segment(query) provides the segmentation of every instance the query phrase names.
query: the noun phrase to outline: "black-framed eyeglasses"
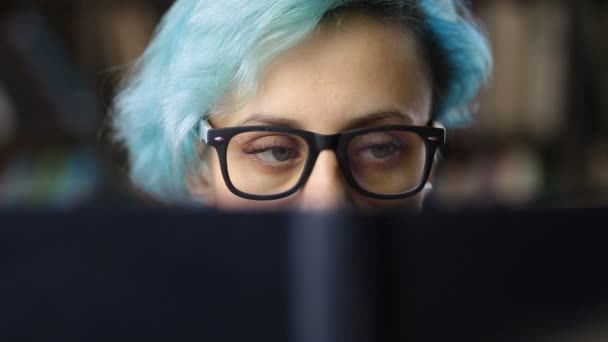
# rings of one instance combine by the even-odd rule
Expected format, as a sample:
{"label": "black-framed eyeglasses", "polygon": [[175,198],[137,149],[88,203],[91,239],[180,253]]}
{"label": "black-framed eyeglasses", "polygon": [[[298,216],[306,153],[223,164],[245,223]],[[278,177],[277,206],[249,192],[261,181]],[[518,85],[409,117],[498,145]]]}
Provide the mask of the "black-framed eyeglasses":
{"label": "black-framed eyeglasses", "polygon": [[428,180],[436,150],[441,145],[445,143],[445,129],[427,126],[392,125],[357,129],[329,135],[325,135],[298,129],[270,126],[245,126],[214,129],[204,120],[200,120],[200,139],[217,150],[224,181],[231,192],[240,197],[253,200],[274,200],[292,195],[305,184],[313,169],[320,152],[326,149],[334,150],[339,166],[349,185],[362,194],[377,199],[399,199],[411,196],[419,192]]}

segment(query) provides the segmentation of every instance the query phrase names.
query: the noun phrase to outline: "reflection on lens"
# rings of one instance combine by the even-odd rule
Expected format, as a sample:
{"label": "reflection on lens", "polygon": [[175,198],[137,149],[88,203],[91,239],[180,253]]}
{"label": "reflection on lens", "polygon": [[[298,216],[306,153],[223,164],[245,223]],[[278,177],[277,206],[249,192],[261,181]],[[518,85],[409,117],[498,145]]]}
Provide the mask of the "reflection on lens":
{"label": "reflection on lens", "polygon": [[364,189],[370,192],[389,195],[402,193],[412,190],[418,186],[422,179],[426,157],[426,151],[423,139],[416,134],[405,131],[382,131],[364,134],[353,138],[347,146],[347,156],[349,163],[349,167],[356,182]]}
{"label": "reflection on lens", "polygon": [[230,179],[235,188],[243,192],[254,195],[273,195],[287,191],[294,187],[299,179],[304,169],[309,152],[307,143],[300,137],[290,134],[276,132],[258,131],[241,133],[231,139],[227,152],[227,166]]}

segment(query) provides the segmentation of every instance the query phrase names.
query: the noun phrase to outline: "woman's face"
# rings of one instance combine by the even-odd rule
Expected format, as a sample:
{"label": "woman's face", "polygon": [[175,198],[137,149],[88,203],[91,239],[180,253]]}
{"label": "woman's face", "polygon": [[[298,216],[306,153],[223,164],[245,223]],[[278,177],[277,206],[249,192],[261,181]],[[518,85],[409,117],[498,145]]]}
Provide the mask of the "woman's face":
{"label": "woman's face", "polygon": [[[424,125],[428,122],[431,103],[431,87],[416,42],[396,24],[388,24],[358,13],[349,13],[336,20],[322,24],[309,39],[275,59],[263,74],[257,93],[235,111],[210,120],[211,125],[216,128],[250,125],[290,126],[323,134],[331,134],[357,128],[387,125]],[[238,197],[228,189],[222,176],[216,150],[208,153],[208,173],[191,182],[190,189],[193,194],[206,197],[209,205],[222,209],[301,209],[308,210],[323,209],[334,210],[349,206],[364,211],[404,208],[420,208],[424,191],[412,197],[398,200],[380,200],[367,197],[353,190],[343,178],[334,151],[326,150],[321,152],[307,181],[299,191],[289,197],[270,201],[255,201]]]}

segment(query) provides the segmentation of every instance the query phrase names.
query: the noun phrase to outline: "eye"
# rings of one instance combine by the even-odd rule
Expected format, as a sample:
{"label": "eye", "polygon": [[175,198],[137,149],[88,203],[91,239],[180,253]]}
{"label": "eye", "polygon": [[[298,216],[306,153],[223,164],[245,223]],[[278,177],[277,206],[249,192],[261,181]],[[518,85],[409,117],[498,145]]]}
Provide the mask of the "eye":
{"label": "eye", "polygon": [[255,153],[257,157],[266,162],[270,163],[285,162],[296,157],[297,153],[292,149],[284,147],[270,147],[265,150]]}
{"label": "eye", "polygon": [[371,146],[367,149],[373,156],[374,157],[378,159],[383,159],[391,157],[399,153],[400,150],[399,147],[391,144],[381,144],[383,145],[379,145]]}
{"label": "eye", "polygon": [[288,135],[272,135],[268,136],[259,137],[250,141],[242,148],[242,152],[252,157],[256,160],[264,164],[272,166],[286,165],[301,158],[302,154],[301,151],[302,147],[298,140]]}
{"label": "eye", "polygon": [[389,160],[397,157],[408,148],[407,142],[386,133],[374,133],[361,136],[354,142],[350,149],[351,159],[363,162],[381,162],[385,160]]}
{"label": "eye", "polygon": [[361,162],[370,163],[381,162],[391,160],[399,157],[404,148],[400,146],[393,144],[376,144],[369,146],[365,147],[359,150],[354,157],[354,160]]}

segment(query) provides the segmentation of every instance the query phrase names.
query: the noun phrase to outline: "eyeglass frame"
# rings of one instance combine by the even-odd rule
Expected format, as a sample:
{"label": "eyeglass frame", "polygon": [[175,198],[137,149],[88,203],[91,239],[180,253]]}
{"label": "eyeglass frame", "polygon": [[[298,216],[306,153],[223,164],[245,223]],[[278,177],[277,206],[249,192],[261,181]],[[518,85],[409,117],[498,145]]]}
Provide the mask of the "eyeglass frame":
{"label": "eyeglass frame", "polygon": [[[343,176],[354,190],[370,198],[385,200],[401,199],[413,196],[423,189],[429,178],[436,151],[441,145],[445,144],[446,136],[444,128],[433,127],[433,121],[429,121],[428,126],[398,125],[390,125],[361,128],[328,135],[317,133],[295,128],[274,126],[242,126],[222,128],[212,128],[206,119],[200,119],[199,136],[201,141],[216,149],[224,182],[230,191],[239,197],[251,200],[274,200],[287,197],[297,192],[307,181],[314,168],[318,157],[321,152],[328,149],[334,152]],[[237,135],[246,132],[272,132],[292,134],[302,138],[308,146],[309,150],[305,165],[298,180],[291,189],[277,194],[265,195],[256,195],[244,192],[238,189],[233,185],[229,175],[227,157],[228,146],[232,138]],[[402,193],[394,194],[380,194],[368,191],[359,185],[348,166],[347,149],[348,143],[357,136],[373,132],[396,131],[394,130],[411,132],[421,137],[425,145],[425,162],[422,176],[419,185],[413,189]]]}

